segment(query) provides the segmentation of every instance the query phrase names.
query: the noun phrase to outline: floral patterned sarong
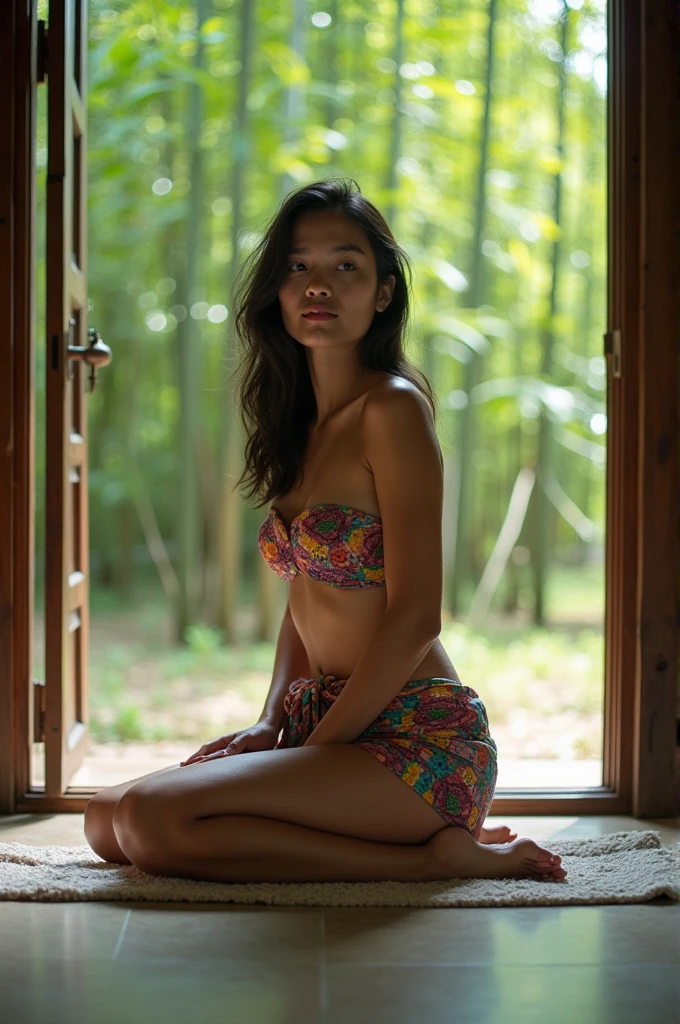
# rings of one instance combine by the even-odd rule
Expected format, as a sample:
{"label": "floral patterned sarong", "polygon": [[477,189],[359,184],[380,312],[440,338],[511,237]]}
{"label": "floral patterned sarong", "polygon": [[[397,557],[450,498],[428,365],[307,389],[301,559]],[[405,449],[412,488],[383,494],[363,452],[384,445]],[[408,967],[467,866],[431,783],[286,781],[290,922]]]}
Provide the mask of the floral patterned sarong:
{"label": "floral patterned sarong", "polygon": [[[477,839],[492,801],[497,777],[497,746],[490,734],[486,708],[476,691],[455,680],[432,677],[408,682],[378,717],[353,742],[369,751],[432,805],[448,824],[463,827]],[[286,715],[276,749],[301,746],[341,692],[347,680],[330,675],[313,678],[298,678],[292,682],[284,700]]]}

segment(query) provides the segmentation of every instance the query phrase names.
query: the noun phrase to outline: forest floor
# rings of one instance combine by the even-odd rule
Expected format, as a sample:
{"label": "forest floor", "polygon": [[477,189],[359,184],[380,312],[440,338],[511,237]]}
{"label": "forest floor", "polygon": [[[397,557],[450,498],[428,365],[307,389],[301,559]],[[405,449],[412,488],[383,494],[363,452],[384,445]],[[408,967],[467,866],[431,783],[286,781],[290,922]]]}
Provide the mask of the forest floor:
{"label": "forest floor", "polygon": [[[218,631],[203,626],[191,629],[188,646],[174,643],[169,607],[156,599],[139,600],[133,607],[111,607],[93,600],[90,624],[89,673],[90,746],[87,761],[125,763],[126,778],[135,777],[133,763],[151,771],[149,758],[168,764],[185,758],[203,743],[219,735],[248,726],[258,719],[269,687],[275,651],[274,643],[248,643],[223,647]],[[504,785],[524,785],[522,779],[536,779],[539,785],[600,784],[598,763],[602,757],[604,673],[603,615],[596,582],[582,578],[579,586],[567,577],[559,586],[560,621],[553,615],[549,628],[535,628],[522,616],[490,618],[483,630],[444,618],[441,639],[463,682],[477,692],[485,704],[501,767],[507,766]],[[36,614],[35,673],[39,679],[41,620]],[[245,636],[253,628],[246,610],[240,622]]]}

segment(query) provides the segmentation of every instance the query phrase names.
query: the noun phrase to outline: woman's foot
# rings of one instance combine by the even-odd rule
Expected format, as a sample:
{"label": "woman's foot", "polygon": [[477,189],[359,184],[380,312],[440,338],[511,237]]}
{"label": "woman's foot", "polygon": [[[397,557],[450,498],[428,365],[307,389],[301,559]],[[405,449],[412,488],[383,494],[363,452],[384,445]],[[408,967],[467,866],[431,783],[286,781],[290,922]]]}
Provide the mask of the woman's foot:
{"label": "woman's foot", "polygon": [[478,842],[484,845],[508,843],[517,838],[517,833],[512,831],[508,826],[496,826],[498,827],[482,828]]}
{"label": "woman's foot", "polygon": [[430,852],[434,879],[442,880],[457,878],[529,878],[544,881],[562,881],[568,873],[561,866],[561,858],[529,839],[519,838],[505,845],[488,845],[477,842],[463,827],[444,827],[430,839],[426,845]]}

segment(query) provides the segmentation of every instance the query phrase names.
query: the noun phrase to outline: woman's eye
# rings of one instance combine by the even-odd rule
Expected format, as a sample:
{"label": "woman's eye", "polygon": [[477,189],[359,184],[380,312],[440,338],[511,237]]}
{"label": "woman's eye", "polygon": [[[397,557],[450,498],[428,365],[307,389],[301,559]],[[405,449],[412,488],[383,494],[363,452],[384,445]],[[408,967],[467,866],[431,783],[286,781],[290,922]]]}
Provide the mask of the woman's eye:
{"label": "woman's eye", "polygon": [[[300,262],[296,262],[298,263],[293,263],[289,264],[288,269],[290,271],[294,270],[295,268],[300,266],[304,267],[305,265]],[[356,265],[349,261],[344,261],[338,266],[349,266],[356,270]]]}

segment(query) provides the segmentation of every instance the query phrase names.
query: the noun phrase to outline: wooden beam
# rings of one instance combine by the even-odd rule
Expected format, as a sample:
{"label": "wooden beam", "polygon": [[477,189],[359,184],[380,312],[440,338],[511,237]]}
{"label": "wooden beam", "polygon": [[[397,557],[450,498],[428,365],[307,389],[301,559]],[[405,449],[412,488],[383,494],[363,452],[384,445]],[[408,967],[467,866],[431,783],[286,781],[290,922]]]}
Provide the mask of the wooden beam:
{"label": "wooden beam", "polygon": [[669,0],[643,0],[639,37],[641,53],[640,256],[639,360],[633,370],[639,378],[638,576],[636,620],[638,644],[633,757],[633,813],[639,817],[671,816],[674,812],[674,776],[678,634],[678,385],[680,330],[680,37],[677,5]]}
{"label": "wooden beam", "polygon": [[0,64],[7,72],[0,98],[0,294],[4,329],[0,337],[0,738],[0,812],[13,813],[15,798],[29,787],[31,657],[33,629],[33,605],[34,445],[33,440],[34,250],[36,37],[37,33],[36,5],[12,0],[0,6]]}
{"label": "wooden beam", "polygon": [[[14,368],[15,346],[14,219],[14,169],[12,157],[15,128],[15,79],[10,75],[0,96],[0,302],[4,311],[4,329],[0,338],[0,680],[11,681],[14,675],[13,640],[13,535],[14,523],[12,495],[14,467]],[[14,22],[15,12],[13,4],[0,6],[0,60],[6,69],[15,66],[17,41]],[[13,798],[13,749],[11,742],[0,745],[0,811],[11,811]],[[13,737],[13,704],[11,686],[5,685],[0,710],[0,736]]]}

